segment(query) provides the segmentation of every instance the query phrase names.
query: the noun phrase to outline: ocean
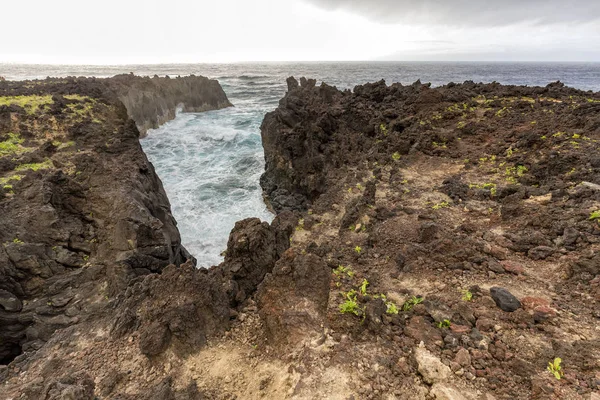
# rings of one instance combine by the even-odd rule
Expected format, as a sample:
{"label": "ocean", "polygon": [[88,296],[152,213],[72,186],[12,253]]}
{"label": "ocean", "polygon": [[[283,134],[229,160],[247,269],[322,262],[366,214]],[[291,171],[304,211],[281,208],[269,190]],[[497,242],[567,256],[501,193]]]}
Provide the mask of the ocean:
{"label": "ocean", "polygon": [[600,63],[530,63],[370,62],[345,62],[338,63],[190,64],[103,66],[37,65],[0,64],[0,75],[10,80],[35,79],[47,77],[80,76],[110,77],[116,74],[132,72],[141,75],[202,75],[219,80],[229,99],[236,107],[203,113],[179,114],[176,119],[149,133],[141,142],[144,149],[164,184],[186,248],[197,258],[199,266],[206,267],[221,263],[229,233],[236,221],[249,217],[271,221],[273,216],[264,205],[259,181],[264,165],[260,133],[260,125],[265,113],[274,110],[286,91],[286,78],[290,76],[313,78],[344,89],[352,89],[355,85],[384,79],[388,84],[395,82],[410,84],[418,79],[437,85],[468,80],[479,82],[499,82],[504,84],[543,85],[559,80],[567,85],[584,90],[600,91]]}

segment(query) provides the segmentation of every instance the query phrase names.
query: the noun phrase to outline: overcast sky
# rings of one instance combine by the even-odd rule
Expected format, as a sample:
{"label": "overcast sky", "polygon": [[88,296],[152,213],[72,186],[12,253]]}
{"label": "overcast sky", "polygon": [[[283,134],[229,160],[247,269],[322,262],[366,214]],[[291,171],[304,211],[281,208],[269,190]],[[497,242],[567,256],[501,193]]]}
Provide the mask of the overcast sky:
{"label": "overcast sky", "polygon": [[80,0],[21,0],[2,2],[3,37],[0,46],[0,62],[108,64],[144,63],[270,61],[420,60],[509,61],[600,61],[600,0],[506,0],[500,1],[466,0],[173,0],[169,2],[150,0],[104,0],[100,2],[87,2]]}

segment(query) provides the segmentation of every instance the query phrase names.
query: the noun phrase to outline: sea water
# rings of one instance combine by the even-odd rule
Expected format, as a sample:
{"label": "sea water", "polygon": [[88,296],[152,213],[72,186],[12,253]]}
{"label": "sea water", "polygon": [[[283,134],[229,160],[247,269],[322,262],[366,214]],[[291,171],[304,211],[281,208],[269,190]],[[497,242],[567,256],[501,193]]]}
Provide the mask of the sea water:
{"label": "sea water", "polygon": [[286,90],[286,78],[290,76],[314,78],[342,89],[350,89],[359,84],[385,79],[388,84],[395,82],[410,84],[418,79],[437,85],[468,80],[479,82],[499,82],[505,84],[542,85],[559,80],[569,86],[585,90],[600,91],[600,63],[449,63],[349,62],[342,63],[201,64],[104,66],[34,65],[0,64],[0,75],[12,80],[42,78],[49,76],[94,76],[103,77],[132,72],[141,75],[202,75],[219,80],[229,99],[236,107],[202,113],[178,114],[176,119],[149,133],[141,142],[143,147],[164,185],[185,246],[198,260],[198,265],[206,267],[221,262],[230,230],[238,220],[249,217],[270,221],[273,217],[264,204],[258,178],[264,170],[264,159],[260,135],[260,125],[265,113],[274,110]]}

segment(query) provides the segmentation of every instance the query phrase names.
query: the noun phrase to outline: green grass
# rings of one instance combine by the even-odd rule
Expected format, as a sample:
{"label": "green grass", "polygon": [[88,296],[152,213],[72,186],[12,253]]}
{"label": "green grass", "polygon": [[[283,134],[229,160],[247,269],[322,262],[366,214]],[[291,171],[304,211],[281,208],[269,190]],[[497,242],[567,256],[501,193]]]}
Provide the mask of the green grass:
{"label": "green grass", "polygon": [[432,209],[437,210],[444,208],[450,207],[450,205],[447,201],[443,201],[440,203],[438,203],[432,206]]}
{"label": "green grass", "polygon": [[48,95],[43,96],[35,95],[29,96],[0,96],[0,106],[7,105],[5,106],[15,105],[19,106],[25,109],[28,114],[32,114],[36,113],[39,109],[45,106],[53,103],[52,96]]}
{"label": "green grass", "polygon": [[19,175],[13,175],[8,177],[2,178],[0,178],[0,185],[4,185],[8,183],[10,181],[17,181],[21,180],[21,176]]}
{"label": "green grass", "polygon": [[10,154],[14,154],[20,152],[24,148],[20,145],[24,140],[18,134],[10,133],[8,134],[9,138],[8,139],[0,143],[0,156],[2,156]]}
{"label": "green grass", "polygon": [[17,166],[15,170],[18,171],[22,171],[31,170],[36,171],[44,169],[50,169],[54,167],[52,162],[50,159],[46,159],[44,162],[40,163],[20,164],[22,165]]}

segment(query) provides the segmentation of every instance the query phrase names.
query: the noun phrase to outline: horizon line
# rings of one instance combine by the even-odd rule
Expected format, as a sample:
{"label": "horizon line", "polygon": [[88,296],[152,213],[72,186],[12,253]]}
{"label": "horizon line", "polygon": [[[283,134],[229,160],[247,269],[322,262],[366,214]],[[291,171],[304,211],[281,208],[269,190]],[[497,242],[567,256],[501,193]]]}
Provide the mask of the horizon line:
{"label": "horizon line", "polygon": [[0,65],[16,65],[39,66],[96,66],[100,67],[123,66],[134,66],[145,65],[149,66],[168,65],[220,65],[243,64],[300,64],[305,63],[309,64],[322,63],[420,63],[520,63],[545,63],[568,64],[581,64],[585,63],[596,64],[600,64],[600,60],[495,60],[292,60],[281,60],[277,61],[271,60],[255,60],[251,61],[220,61],[206,62],[202,61],[198,62],[139,62],[117,63],[107,63],[53,62],[29,62],[7,61],[0,61]]}

